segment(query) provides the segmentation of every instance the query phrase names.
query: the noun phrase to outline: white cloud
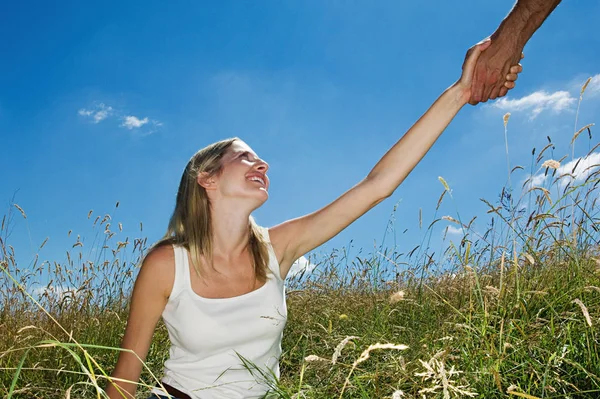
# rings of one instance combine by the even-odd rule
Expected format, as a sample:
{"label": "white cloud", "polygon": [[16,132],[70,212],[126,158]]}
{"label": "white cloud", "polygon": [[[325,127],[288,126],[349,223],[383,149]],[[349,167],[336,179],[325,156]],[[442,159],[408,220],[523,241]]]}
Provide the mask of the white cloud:
{"label": "white cloud", "polygon": [[163,124],[159,121],[155,120],[151,120],[147,117],[141,119],[133,115],[126,115],[120,110],[114,108],[103,103],[95,103],[91,108],[82,108],[78,110],[78,114],[96,124],[108,118],[120,119],[123,121],[119,126],[131,130],[135,130],[135,134],[144,136],[156,132]]}
{"label": "white cloud", "polygon": [[312,264],[306,257],[302,256],[294,262],[286,278],[292,278],[302,273],[311,273],[315,269],[316,265]]}
{"label": "white cloud", "polygon": [[551,110],[557,113],[559,113],[568,109],[577,101],[568,91],[558,91],[551,93],[542,90],[518,99],[512,99],[502,98],[493,104],[492,106],[508,112],[523,111],[531,111],[530,119],[534,119],[542,112],[546,110]]}
{"label": "white cloud", "polygon": [[150,121],[149,120],[146,116],[144,119],[140,119],[135,116],[125,116],[123,122],[121,126],[131,130],[135,128],[139,128],[148,123]]}
{"label": "white cloud", "polygon": [[73,287],[60,287],[52,285],[47,286],[34,288],[31,292],[31,295],[40,297],[46,295],[54,297],[75,296],[77,295],[77,289]]}
{"label": "white cloud", "polygon": [[593,76],[585,91],[584,96],[588,97],[592,97],[598,95],[600,95],[600,74],[596,74],[598,75]]}
{"label": "white cloud", "polygon": [[[573,175],[574,179],[575,183],[582,183],[591,174],[597,170],[600,163],[600,152],[595,152],[584,158],[577,158],[565,164],[562,164],[556,171],[555,178],[563,175]],[[541,172],[533,176],[528,185],[527,190],[533,186],[540,187],[549,176],[552,176],[552,169],[549,170],[547,176],[544,175],[545,171],[545,167]],[[573,178],[565,176],[558,183],[560,187],[566,186]],[[577,163],[577,167],[573,172],[573,169]]]}
{"label": "white cloud", "polygon": [[452,235],[463,235],[463,231],[461,228],[450,225],[448,225],[447,228],[447,234]]}
{"label": "white cloud", "polygon": [[[529,179],[525,188],[527,190],[531,189],[533,187],[538,187],[542,186],[547,176],[543,173],[546,171],[543,172],[533,176],[530,175],[526,180]],[[548,174],[552,174],[550,170]]]}
{"label": "white cloud", "polygon": [[105,119],[112,114],[113,108],[104,104],[105,103],[100,103],[95,105],[92,109],[87,109],[83,108],[78,111],[78,114],[82,116],[87,117],[91,119],[93,123],[98,123]]}

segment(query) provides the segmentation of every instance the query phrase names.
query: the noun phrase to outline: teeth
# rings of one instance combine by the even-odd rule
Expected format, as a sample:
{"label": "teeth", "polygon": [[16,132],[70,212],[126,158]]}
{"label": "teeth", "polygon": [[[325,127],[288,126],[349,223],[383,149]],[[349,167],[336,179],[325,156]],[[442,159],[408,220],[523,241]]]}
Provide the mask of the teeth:
{"label": "teeth", "polygon": [[265,185],[265,184],[264,180],[258,177],[252,177],[248,179],[252,181],[257,181],[264,185]]}

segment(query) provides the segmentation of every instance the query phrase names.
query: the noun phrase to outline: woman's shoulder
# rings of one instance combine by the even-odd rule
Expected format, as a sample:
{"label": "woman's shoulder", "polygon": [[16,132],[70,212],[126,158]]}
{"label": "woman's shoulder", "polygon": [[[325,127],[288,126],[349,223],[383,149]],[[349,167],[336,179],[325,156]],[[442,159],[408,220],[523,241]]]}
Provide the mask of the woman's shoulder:
{"label": "woman's shoulder", "polygon": [[150,249],[144,258],[141,265],[139,277],[143,274],[152,276],[151,280],[152,282],[158,290],[163,290],[168,294],[170,293],[173,287],[175,276],[175,257],[173,245],[169,243],[162,243],[156,245]]}
{"label": "woman's shoulder", "polygon": [[152,247],[147,254],[144,259],[143,264],[149,263],[150,264],[162,264],[171,262],[175,262],[174,248],[172,244],[167,242],[162,242]]}

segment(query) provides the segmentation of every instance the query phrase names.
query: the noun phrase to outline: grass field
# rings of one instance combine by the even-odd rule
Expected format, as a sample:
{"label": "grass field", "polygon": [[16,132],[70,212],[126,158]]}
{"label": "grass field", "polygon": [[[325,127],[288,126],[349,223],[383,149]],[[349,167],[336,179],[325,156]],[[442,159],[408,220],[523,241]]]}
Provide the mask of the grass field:
{"label": "grass field", "polygon": [[[538,171],[553,176],[541,187],[505,187],[496,203],[489,202],[489,229],[480,235],[459,217],[436,217],[424,231],[425,237],[441,219],[463,228],[464,238],[435,259],[425,245],[404,255],[384,248],[350,258],[343,248],[311,261],[318,266],[310,276],[296,276],[288,285],[289,318],[284,335],[281,380],[272,383],[278,398],[492,398],[511,397],[534,398],[600,398],[600,269],[598,204],[599,169],[588,169],[585,179],[571,180],[567,174],[560,174],[560,163],[548,162],[543,150],[533,154],[531,175]],[[120,227],[107,215],[87,215],[99,234],[84,248],[78,236],[65,263],[34,260],[27,267],[17,264],[8,234],[11,225],[26,217],[26,211],[16,206],[2,219],[0,257],[0,394],[6,398],[102,398],[105,381],[115,363],[127,316],[127,304],[138,261],[148,244],[144,238],[118,240]],[[165,326],[159,324],[138,391],[143,398],[161,372],[169,344]],[[24,291],[42,275],[50,281],[46,290]],[[440,203],[451,200],[450,190],[442,180]],[[592,136],[589,128],[574,133],[573,142]]]}

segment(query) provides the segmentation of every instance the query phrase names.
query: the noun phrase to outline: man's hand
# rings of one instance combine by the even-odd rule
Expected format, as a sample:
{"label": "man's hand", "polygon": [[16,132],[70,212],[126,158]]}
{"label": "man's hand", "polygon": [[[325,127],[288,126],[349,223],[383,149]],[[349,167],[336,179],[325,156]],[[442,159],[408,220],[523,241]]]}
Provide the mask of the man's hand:
{"label": "man's hand", "polygon": [[[489,99],[494,99],[506,95],[509,89],[505,83],[507,82],[506,78],[511,72],[511,67],[519,64],[519,60],[523,58],[522,49],[516,45],[492,39],[489,47],[482,52],[478,59],[474,69],[471,90],[470,104],[475,105],[480,102],[485,102]],[[475,46],[469,49],[465,58],[465,62],[469,57]]]}
{"label": "man's hand", "polygon": [[[485,39],[470,48],[467,52],[462,68],[462,74],[457,84],[461,89],[461,100],[463,104],[468,102],[474,105],[471,101],[474,95],[475,74],[483,56],[488,51],[491,46],[492,41],[489,39]],[[514,65],[510,65],[507,72],[502,79],[500,79],[501,92],[505,95],[507,91],[515,87],[515,82],[518,78],[518,74],[522,72],[522,67],[519,63]]]}

